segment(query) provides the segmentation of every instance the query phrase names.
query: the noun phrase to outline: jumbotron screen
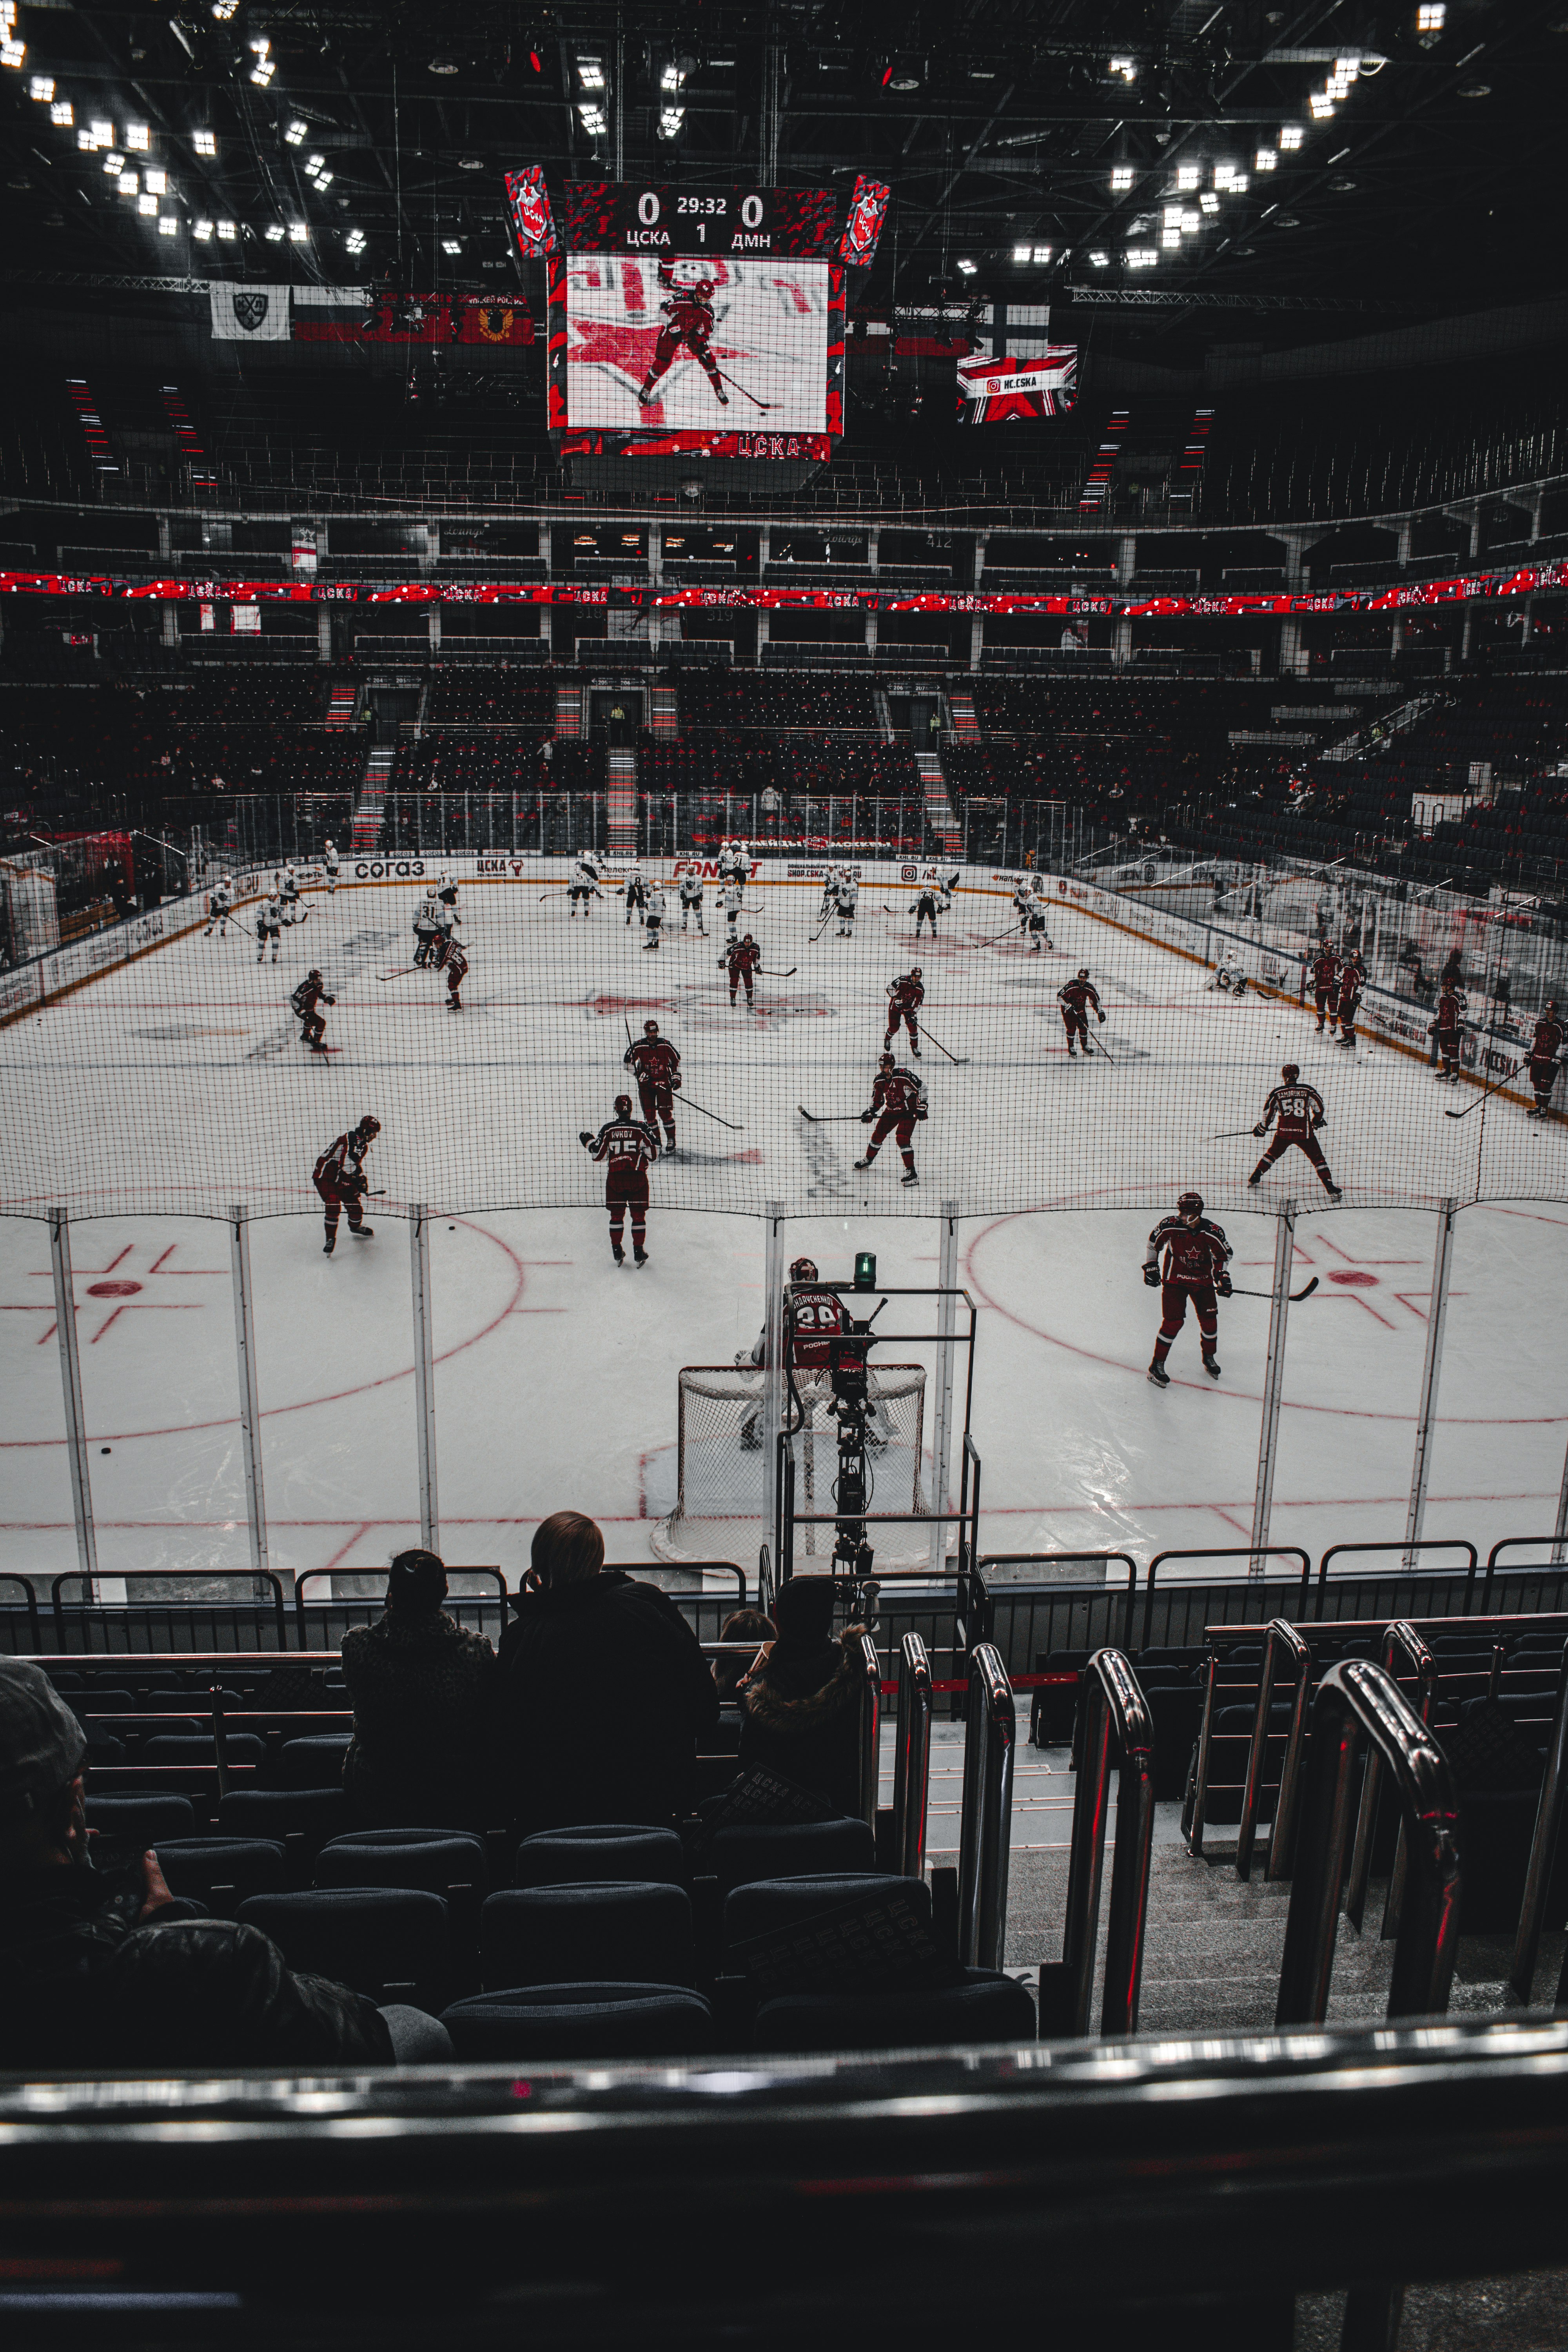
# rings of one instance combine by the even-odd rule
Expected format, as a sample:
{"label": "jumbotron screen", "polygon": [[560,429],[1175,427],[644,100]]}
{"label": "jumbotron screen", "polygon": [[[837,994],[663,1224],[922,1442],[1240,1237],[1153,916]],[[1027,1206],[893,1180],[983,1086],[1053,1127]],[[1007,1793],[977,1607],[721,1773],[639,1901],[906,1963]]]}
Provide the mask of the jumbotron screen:
{"label": "jumbotron screen", "polygon": [[561,446],[600,454],[692,451],[744,456],[826,457],[843,424],[845,278],[840,200],[832,191],[732,189],[703,192],[610,184],[569,185],[547,256],[550,425],[555,432],[578,437]]}

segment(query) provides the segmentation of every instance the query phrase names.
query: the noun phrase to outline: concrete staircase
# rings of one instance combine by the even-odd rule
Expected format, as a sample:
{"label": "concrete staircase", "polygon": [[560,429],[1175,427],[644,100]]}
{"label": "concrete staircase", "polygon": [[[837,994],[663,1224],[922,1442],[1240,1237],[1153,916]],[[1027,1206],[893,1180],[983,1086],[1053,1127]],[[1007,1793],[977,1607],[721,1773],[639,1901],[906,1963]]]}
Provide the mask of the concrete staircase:
{"label": "concrete staircase", "polygon": [[913,754],[923,793],[927,822],[945,855],[954,856],[962,854],[963,835],[952,810],[940,758],[931,751],[918,751]]}
{"label": "concrete staircase", "polygon": [[354,812],[350,848],[357,856],[370,855],[379,846],[386,793],[395,755],[391,749],[376,749],[369,753]]}
{"label": "concrete staircase", "polygon": [[978,740],[980,730],[972,690],[964,688],[949,688],[946,698],[954,737],[960,740]]}
{"label": "concrete staircase", "polygon": [[358,682],[340,682],[331,688],[325,722],[328,728],[341,730],[353,724],[357,717],[361,689]]}
{"label": "concrete staircase", "polygon": [[612,856],[633,856],[637,847],[637,754],[631,748],[618,747],[609,749],[606,755],[607,783],[606,845]]}

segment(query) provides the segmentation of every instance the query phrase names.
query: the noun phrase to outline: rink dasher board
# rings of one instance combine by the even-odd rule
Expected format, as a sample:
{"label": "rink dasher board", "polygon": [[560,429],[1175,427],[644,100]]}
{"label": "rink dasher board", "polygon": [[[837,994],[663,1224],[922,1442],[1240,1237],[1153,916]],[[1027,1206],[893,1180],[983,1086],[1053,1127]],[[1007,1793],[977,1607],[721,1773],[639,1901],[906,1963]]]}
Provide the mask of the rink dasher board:
{"label": "rink dasher board", "polygon": [[[51,950],[9,973],[0,974],[0,1027],[67,996],[100,977],[174,941],[210,920],[205,890],[135,917],[59,949]],[[237,919],[241,907],[260,897],[261,875],[247,873],[235,878],[237,892],[228,919]]]}

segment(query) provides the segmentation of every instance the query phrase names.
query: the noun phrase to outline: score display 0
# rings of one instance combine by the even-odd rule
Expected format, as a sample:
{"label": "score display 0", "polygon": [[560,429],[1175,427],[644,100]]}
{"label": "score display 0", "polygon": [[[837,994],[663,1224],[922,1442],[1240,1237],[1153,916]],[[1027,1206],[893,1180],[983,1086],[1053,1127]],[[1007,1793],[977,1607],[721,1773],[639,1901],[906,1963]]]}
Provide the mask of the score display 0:
{"label": "score display 0", "polygon": [[562,213],[563,243],[568,252],[607,251],[645,254],[786,255],[827,258],[833,244],[837,201],[833,190],[737,188],[700,191],[664,184],[640,185],[634,183],[577,183],[566,187]]}

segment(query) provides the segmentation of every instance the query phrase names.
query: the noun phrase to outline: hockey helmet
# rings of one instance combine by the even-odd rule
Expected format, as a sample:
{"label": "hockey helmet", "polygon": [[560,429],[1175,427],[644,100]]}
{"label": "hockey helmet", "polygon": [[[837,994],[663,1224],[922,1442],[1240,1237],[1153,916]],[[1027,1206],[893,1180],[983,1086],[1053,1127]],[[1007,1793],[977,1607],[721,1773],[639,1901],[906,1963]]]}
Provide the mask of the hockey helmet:
{"label": "hockey helmet", "polygon": [[1205,1206],[1202,1195],[1195,1192],[1189,1190],[1178,1197],[1177,1207],[1178,1214],[1184,1219],[1190,1217],[1201,1217]]}
{"label": "hockey helmet", "polygon": [[372,1114],[365,1114],[358,1123],[356,1132],[368,1139],[373,1138],[381,1131],[381,1121]]}
{"label": "hockey helmet", "polygon": [[748,931],[743,937],[743,944],[754,944],[753,935]]}
{"label": "hockey helmet", "polygon": [[891,1070],[896,1066],[892,1054],[885,1051],[879,1055],[879,1069],[882,1071]]}
{"label": "hockey helmet", "polygon": [[326,837],[325,847],[329,852],[335,848],[335,843],[331,836]]}
{"label": "hockey helmet", "polygon": [[307,975],[308,981],[318,982],[321,980],[322,976],[319,969],[311,967]]}
{"label": "hockey helmet", "polygon": [[614,1107],[617,1116],[628,1119],[632,1113],[632,1100],[628,1095],[622,1094],[616,1097]]}
{"label": "hockey helmet", "polygon": [[819,1277],[818,1269],[815,1262],[808,1257],[802,1255],[792,1262],[789,1270],[790,1282],[816,1281]]}
{"label": "hockey helmet", "polygon": [[1300,1077],[1300,1066],[1293,1062],[1289,1062],[1282,1066],[1281,1073],[1282,1079],[1288,1084],[1295,1083]]}
{"label": "hockey helmet", "polygon": [[659,1029],[658,1022],[650,1018],[644,1023],[644,1034],[648,1037],[657,1038],[659,1034]]}
{"label": "hockey helmet", "polygon": [[1086,967],[1081,967],[1078,969],[1076,977],[1082,982],[1089,979],[1089,969]]}
{"label": "hockey helmet", "polygon": [[922,967],[915,965],[910,967],[909,977],[917,980],[922,978]]}
{"label": "hockey helmet", "polygon": [[1555,1015],[1558,1011],[1558,1002],[1554,998],[1544,1001],[1543,1013],[1547,1015]]}

